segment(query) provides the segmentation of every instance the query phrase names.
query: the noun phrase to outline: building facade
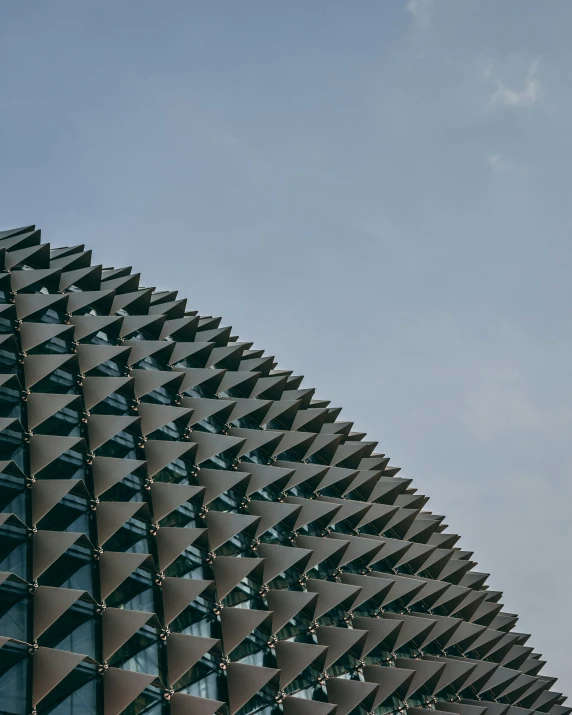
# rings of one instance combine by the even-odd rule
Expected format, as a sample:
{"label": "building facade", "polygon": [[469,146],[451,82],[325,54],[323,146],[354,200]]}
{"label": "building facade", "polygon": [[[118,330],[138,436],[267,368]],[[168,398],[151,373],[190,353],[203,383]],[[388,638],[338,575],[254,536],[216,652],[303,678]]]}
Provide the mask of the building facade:
{"label": "building facade", "polygon": [[198,315],[178,294],[144,287],[132,269],[92,265],[91,252],[82,245],[52,249],[33,226],[0,233],[0,683],[1,715],[170,715],[313,715],[422,714],[426,709],[458,715],[569,715],[554,679],[544,675],[543,661],[516,626],[518,617],[503,610],[502,593],[489,590],[486,578],[439,516],[426,509],[427,500],[371,442],[292,372],[278,368],[274,358],[238,338],[216,317]]}

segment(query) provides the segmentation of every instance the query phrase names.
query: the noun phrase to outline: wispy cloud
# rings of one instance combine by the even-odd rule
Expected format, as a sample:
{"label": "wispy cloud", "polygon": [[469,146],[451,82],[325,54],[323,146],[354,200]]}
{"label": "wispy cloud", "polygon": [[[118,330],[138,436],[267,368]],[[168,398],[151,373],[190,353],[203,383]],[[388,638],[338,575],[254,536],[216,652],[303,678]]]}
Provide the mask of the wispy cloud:
{"label": "wispy cloud", "polygon": [[408,0],[407,5],[407,9],[416,24],[420,26],[427,26],[430,22],[434,3],[433,0]]}
{"label": "wispy cloud", "polygon": [[506,166],[504,158],[499,154],[493,154],[488,156],[488,162],[491,168],[496,171],[501,171],[505,170]]}
{"label": "wispy cloud", "polygon": [[487,156],[487,161],[491,170],[497,173],[505,174],[511,172],[524,170],[525,168],[522,164],[518,163],[504,155],[499,153],[492,153]]}
{"label": "wispy cloud", "polygon": [[[496,90],[490,99],[490,105],[502,105],[512,107],[526,107],[531,106],[539,100],[541,89],[541,84],[537,77],[538,61],[536,60],[530,64],[523,88],[518,89],[505,85],[502,80],[497,79],[496,84]],[[492,72],[492,68],[487,68],[486,76],[490,76]]]}

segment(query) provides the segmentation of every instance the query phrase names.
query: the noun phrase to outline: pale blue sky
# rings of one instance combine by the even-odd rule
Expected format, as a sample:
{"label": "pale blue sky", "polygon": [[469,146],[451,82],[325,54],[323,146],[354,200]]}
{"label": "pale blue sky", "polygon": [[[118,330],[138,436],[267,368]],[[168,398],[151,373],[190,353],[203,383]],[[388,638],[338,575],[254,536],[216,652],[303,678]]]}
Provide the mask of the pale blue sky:
{"label": "pale blue sky", "polygon": [[572,2],[521,0],[287,0],[152,1],[144,0],[4,0],[0,7],[0,228],[35,222],[55,246],[85,242],[103,264],[133,264],[148,285],[179,289],[201,313],[216,314],[298,373],[375,440],[431,500],[490,576],[490,586],[504,591],[506,610],[521,614],[518,630],[534,633],[530,643],[550,661],[544,673],[560,677],[560,691],[572,681],[571,559],[572,309],[572,202],[570,198],[572,163]]}

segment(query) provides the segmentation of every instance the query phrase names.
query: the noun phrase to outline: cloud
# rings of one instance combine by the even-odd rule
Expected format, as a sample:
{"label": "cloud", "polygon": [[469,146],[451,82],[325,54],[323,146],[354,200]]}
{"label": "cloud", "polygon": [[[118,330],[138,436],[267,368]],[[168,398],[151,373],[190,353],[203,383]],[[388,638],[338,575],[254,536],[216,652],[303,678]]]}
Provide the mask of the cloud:
{"label": "cloud", "polygon": [[500,174],[505,174],[517,171],[524,171],[527,169],[523,165],[499,153],[488,154],[487,161],[491,171]]}
{"label": "cloud", "polygon": [[[489,103],[492,105],[497,104],[512,107],[526,107],[531,106],[537,102],[539,98],[541,89],[541,85],[537,77],[538,61],[533,61],[530,66],[522,89],[518,90],[505,85],[499,78],[496,83],[497,88],[492,96]],[[490,76],[492,70],[489,70],[486,76]]]}
{"label": "cloud", "polygon": [[420,26],[426,26],[430,23],[433,6],[433,0],[408,0],[407,5],[407,9],[416,24]]}
{"label": "cloud", "polygon": [[510,168],[507,163],[505,159],[499,154],[488,155],[488,162],[490,166],[494,171],[498,171],[502,172]]}

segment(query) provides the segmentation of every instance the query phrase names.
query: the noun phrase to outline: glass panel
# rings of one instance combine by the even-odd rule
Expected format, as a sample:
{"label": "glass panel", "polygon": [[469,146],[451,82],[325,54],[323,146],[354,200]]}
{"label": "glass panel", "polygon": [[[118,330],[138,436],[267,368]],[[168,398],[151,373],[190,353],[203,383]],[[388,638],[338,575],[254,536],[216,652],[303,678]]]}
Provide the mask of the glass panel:
{"label": "glass panel", "polygon": [[165,571],[165,575],[169,577],[180,577],[204,579],[212,579],[212,574],[210,567],[205,565],[206,553],[195,545],[191,545],[168,566]]}
{"label": "glass panel", "polygon": [[150,686],[143,691],[128,707],[123,710],[121,715],[168,715],[168,702],[164,699],[161,691],[157,687]]}
{"label": "glass panel", "polygon": [[197,484],[195,467],[191,461],[179,458],[169,464],[153,476],[154,481],[190,484]]}
{"label": "glass panel", "polygon": [[77,408],[65,407],[36,427],[34,432],[40,434],[56,436],[71,436],[82,437],[82,414]]}
{"label": "glass panel", "polygon": [[89,502],[87,498],[68,493],[38,523],[38,528],[45,530],[67,531],[84,533],[89,535],[90,531],[89,517],[90,513]]}
{"label": "glass panel", "polygon": [[16,422],[7,429],[0,431],[0,460],[14,460],[22,472],[25,472],[24,436],[22,427],[20,423]]}
{"label": "glass panel", "polygon": [[39,645],[71,652],[79,653],[90,656],[95,660],[97,659],[96,646],[96,627],[99,623],[99,619],[96,615],[96,606],[92,603],[78,600],[39,638]]}
{"label": "glass panel", "polygon": [[26,535],[26,529],[22,526],[10,524],[6,522],[0,527],[0,571],[13,573],[28,581],[28,556],[30,540]]}
{"label": "glass panel", "polygon": [[117,551],[137,553],[149,553],[148,532],[148,528],[146,524],[137,518],[132,518],[126,523],[106,541],[104,547],[106,551]]}
{"label": "glass panel", "polygon": [[51,715],[96,715],[97,711],[97,680],[92,680],[70,694],[59,704],[52,709],[48,710],[39,709],[39,713],[51,713]]}
{"label": "glass panel", "polygon": [[12,417],[18,419],[23,423],[23,406],[22,393],[17,382],[16,378],[10,378],[10,384],[5,384],[0,387],[0,417],[8,418]]}
{"label": "glass panel", "polygon": [[133,636],[110,658],[109,663],[110,667],[119,667],[128,670],[150,674],[159,676],[159,642],[162,646],[163,642],[159,640],[156,630],[148,626],[144,626]]}
{"label": "glass panel", "polygon": [[[21,373],[21,366],[19,362],[16,345],[13,340],[6,340],[0,347],[0,373],[4,374]],[[11,349],[10,344],[14,347]]]}
{"label": "glass panel", "polygon": [[87,591],[93,595],[93,558],[91,550],[87,547],[74,544],[51,566],[38,578],[38,584],[60,587],[73,588]]}
{"label": "glass panel", "polygon": [[0,586],[0,635],[9,637],[24,641],[28,641],[28,615],[29,595],[27,585],[12,578],[7,578]]}
{"label": "glass panel", "polygon": [[154,612],[155,608],[153,588],[153,576],[148,572],[138,567],[106,600],[107,605],[111,607],[122,607],[130,610],[149,611]]}
{"label": "glass panel", "polygon": [[131,414],[131,410],[133,406],[133,401],[131,396],[118,391],[110,395],[93,407],[91,408],[90,412],[94,414],[125,415]]}
{"label": "glass panel", "polygon": [[67,340],[60,336],[56,336],[45,342],[40,345],[34,347],[29,350],[27,354],[62,354],[71,353],[71,347],[72,343],[71,339]]}
{"label": "glass panel", "polygon": [[0,510],[6,513],[14,513],[24,524],[27,520],[26,515],[26,494],[25,479],[21,476],[13,475],[9,473],[0,473]]}
{"label": "glass panel", "polygon": [[78,376],[73,368],[77,367],[74,361],[70,361],[67,366],[65,365],[57,369],[41,380],[33,385],[32,391],[43,393],[74,394],[78,393]]}
{"label": "glass panel", "polygon": [[140,435],[127,431],[123,431],[118,433],[95,451],[96,455],[108,457],[112,457],[128,459],[140,459],[144,458],[144,453],[139,445]]}
{"label": "glass panel", "polygon": [[102,376],[121,377],[126,375],[126,366],[125,362],[121,362],[114,360],[109,360],[102,363],[89,371],[86,375],[93,376]]}
{"label": "glass panel", "polygon": [[5,715],[27,715],[26,695],[28,691],[28,659],[25,646],[19,647],[15,644],[8,643],[2,647],[2,659],[0,659],[0,714]]}
{"label": "glass panel", "polygon": [[84,662],[79,665],[52,690],[38,705],[38,715],[46,715],[50,713],[54,715],[95,715],[97,711],[97,699],[98,681],[97,666]]}
{"label": "glass panel", "polygon": [[85,481],[87,475],[86,462],[86,454],[81,451],[82,444],[80,443],[74,448],[69,450],[45,467],[39,474],[35,474],[36,478],[47,479],[81,479]]}

